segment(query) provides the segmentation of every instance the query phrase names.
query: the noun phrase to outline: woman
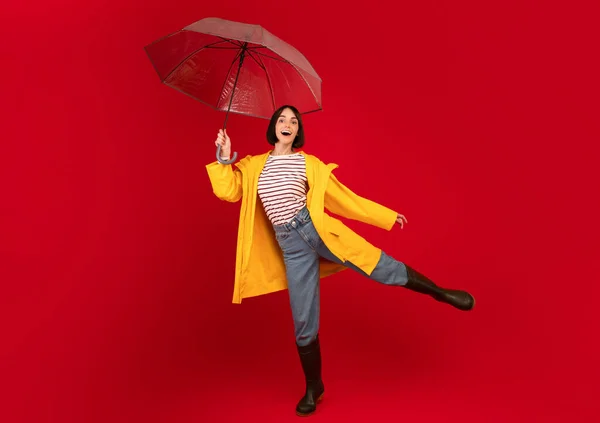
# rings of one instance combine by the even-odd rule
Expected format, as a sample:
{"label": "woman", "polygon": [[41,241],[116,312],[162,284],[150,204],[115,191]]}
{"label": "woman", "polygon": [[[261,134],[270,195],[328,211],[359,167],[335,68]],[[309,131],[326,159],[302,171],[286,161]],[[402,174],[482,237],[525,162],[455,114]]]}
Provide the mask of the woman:
{"label": "woman", "polygon": [[[325,209],[335,214],[390,230],[397,224],[402,228],[407,222],[405,216],[357,195],[339,182],[332,172],[337,165],[326,165],[315,157],[296,150],[304,146],[305,136],[301,116],[295,107],[285,105],[273,114],[267,130],[267,141],[274,147],[270,152],[257,156],[248,156],[236,164],[237,169],[216,161],[206,166],[215,195],[222,200],[233,202],[242,200],[238,233],[235,280],[233,303],[241,303],[242,299],[287,289],[293,318],[296,344],[306,382],[305,394],[297,404],[296,413],[304,417],[315,411],[317,402],[323,397],[324,387],[321,377],[321,361],[319,337],[319,278],[350,268],[369,278],[384,284],[403,287],[413,291],[429,295],[438,301],[447,303],[461,310],[472,310],[475,300],[468,292],[440,288],[424,276],[405,264],[391,257],[355,233],[340,221],[328,215]],[[231,152],[231,141],[225,130],[219,130],[215,144],[221,147],[222,158],[229,160]]]}

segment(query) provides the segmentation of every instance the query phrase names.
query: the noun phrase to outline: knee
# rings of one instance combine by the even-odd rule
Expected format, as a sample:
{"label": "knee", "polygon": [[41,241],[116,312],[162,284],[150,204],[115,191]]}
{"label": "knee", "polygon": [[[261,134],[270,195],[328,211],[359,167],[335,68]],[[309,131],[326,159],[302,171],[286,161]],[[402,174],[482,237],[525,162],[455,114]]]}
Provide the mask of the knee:
{"label": "knee", "polygon": [[296,344],[300,347],[308,346],[309,345],[313,343],[317,338],[317,334],[313,334],[315,335],[307,335],[297,336],[296,339]]}
{"label": "knee", "polygon": [[381,283],[389,285],[406,285],[408,278],[406,265],[402,262],[386,254],[382,251],[381,259],[372,273],[371,278]]}

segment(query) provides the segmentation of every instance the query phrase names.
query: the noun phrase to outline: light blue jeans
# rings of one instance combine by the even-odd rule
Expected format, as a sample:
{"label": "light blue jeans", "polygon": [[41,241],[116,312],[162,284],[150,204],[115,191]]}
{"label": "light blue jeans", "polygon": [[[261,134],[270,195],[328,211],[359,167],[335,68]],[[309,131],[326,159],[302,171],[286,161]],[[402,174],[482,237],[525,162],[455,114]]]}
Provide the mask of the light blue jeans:
{"label": "light blue jeans", "polygon": [[296,343],[300,346],[309,345],[316,337],[319,330],[320,306],[320,290],[319,257],[341,264],[371,279],[387,285],[405,285],[407,281],[407,272],[404,264],[387,255],[383,251],[377,265],[371,274],[367,274],[350,262],[341,262],[325,245],[316,231],[306,206],[289,223],[274,226],[276,237],[282,250],[285,263],[289,297],[294,324]]}

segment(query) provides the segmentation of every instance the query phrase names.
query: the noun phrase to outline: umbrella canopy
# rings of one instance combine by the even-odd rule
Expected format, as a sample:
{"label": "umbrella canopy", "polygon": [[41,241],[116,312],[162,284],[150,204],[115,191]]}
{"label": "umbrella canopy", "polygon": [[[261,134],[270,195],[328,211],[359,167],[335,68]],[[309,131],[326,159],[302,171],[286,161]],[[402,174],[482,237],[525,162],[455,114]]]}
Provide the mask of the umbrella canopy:
{"label": "umbrella canopy", "polygon": [[[269,119],[277,108],[285,104],[292,104],[303,114],[321,110],[321,79],[304,55],[291,45],[278,38],[260,26],[216,18],[205,18],[154,42],[144,48],[162,83],[214,108],[226,112],[224,128],[229,112]],[[224,161],[219,158],[220,146],[216,157],[223,163],[235,162],[236,153],[231,161]]]}

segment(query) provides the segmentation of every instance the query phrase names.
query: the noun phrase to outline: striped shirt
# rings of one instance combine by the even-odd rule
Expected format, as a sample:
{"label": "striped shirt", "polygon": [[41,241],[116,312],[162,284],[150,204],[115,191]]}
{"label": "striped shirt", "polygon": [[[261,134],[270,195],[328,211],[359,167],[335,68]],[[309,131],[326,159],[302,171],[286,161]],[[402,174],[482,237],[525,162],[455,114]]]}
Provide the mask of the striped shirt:
{"label": "striped shirt", "polygon": [[305,157],[298,153],[289,155],[273,156],[269,156],[258,181],[258,194],[261,200],[267,216],[273,225],[280,225],[289,222],[306,204],[307,182]]}

